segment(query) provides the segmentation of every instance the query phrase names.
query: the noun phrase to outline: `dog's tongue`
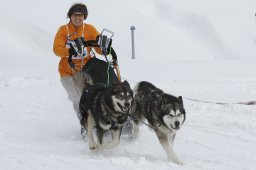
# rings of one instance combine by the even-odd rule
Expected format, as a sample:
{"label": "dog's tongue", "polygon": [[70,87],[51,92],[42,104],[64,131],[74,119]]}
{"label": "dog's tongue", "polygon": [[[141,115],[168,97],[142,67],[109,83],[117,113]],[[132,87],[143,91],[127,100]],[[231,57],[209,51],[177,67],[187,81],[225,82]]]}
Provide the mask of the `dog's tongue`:
{"label": "dog's tongue", "polygon": [[127,112],[129,108],[122,108],[123,112]]}

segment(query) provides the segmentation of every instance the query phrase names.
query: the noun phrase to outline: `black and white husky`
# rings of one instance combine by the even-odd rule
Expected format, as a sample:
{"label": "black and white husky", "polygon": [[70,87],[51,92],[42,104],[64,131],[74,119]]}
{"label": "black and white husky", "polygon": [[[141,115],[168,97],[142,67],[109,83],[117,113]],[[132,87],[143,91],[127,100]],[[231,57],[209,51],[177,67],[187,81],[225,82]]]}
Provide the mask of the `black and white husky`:
{"label": "black and white husky", "polygon": [[149,124],[149,126],[153,129],[156,134],[161,145],[166,152],[169,160],[173,160],[172,161],[177,164],[184,164],[177,156],[173,149],[173,144],[175,137],[176,133],[181,127],[184,122],[186,117],[185,112],[183,105],[183,101],[181,96],[177,97],[165,93],[161,90],[150,83],[145,81],[143,81],[138,83],[135,87],[134,92],[134,103],[131,110],[131,116],[135,124],[134,126],[133,135],[136,138],[138,135],[139,129],[138,125],[146,119]]}
{"label": "black and white husky", "polygon": [[[81,98],[79,107],[82,117],[80,121],[81,125],[85,127],[88,139],[90,149],[93,150],[107,148],[111,148],[119,144],[120,140],[120,136],[123,126],[127,120],[129,111],[132,105],[133,99],[133,93],[128,82],[124,81],[125,82],[119,82],[113,83],[110,87],[102,84],[88,85],[84,90]],[[106,145],[103,141],[104,134],[108,131],[111,131],[112,141],[107,144]],[[93,132],[94,127],[96,130],[96,137],[97,141],[95,143]]]}

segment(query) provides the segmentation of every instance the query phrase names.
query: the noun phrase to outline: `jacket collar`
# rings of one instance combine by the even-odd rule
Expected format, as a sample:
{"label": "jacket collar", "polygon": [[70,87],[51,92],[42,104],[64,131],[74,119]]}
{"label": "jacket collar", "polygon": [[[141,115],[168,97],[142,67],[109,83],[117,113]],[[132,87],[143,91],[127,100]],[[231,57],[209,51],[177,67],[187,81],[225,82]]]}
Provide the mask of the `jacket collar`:
{"label": "jacket collar", "polygon": [[83,32],[84,22],[81,26],[77,27],[71,22],[68,24],[69,28],[69,34],[75,33],[76,31],[77,34],[73,36],[78,37],[82,36],[83,33],[81,32]]}

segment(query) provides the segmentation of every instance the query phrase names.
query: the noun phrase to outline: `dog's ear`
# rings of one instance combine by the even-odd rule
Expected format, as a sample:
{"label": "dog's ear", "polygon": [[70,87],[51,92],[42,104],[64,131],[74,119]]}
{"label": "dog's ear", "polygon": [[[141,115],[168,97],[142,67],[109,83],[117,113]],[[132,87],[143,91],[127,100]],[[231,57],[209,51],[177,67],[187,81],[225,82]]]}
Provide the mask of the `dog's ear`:
{"label": "dog's ear", "polygon": [[162,104],[167,104],[168,102],[168,98],[166,94],[165,93],[162,97]]}
{"label": "dog's ear", "polygon": [[123,83],[125,85],[129,86],[130,87],[129,83],[127,83],[129,82],[125,80]]}
{"label": "dog's ear", "polygon": [[179,96],[178,99],[179,103],[183,104],[183,101],[182,96]]}

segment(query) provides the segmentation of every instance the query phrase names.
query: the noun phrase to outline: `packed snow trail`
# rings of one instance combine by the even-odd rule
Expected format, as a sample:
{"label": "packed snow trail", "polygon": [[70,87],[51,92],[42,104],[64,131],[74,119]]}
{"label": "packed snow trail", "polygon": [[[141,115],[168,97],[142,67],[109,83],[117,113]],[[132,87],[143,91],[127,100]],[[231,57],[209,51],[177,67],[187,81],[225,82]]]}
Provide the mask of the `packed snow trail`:
{"label": "packed snow trail", "polygon": [[[185,100],[185,106],[187,113],[187,120],[179,133],[178,131],[174,146],[175,151],[186,164],[183,166],[178,166],[166,160],[166,155],[157,140],[154,133],[147,127],[142,126],[141,134],[137,141],[128,140],[127,138],[122,138],[119,146],[113,149],[106,150],[102,153],[94,153],[89,150],[88,144],[83,141],[80,135],[80,129],[79,124],[71,105],[66,96],[65,92],[58,81],[51,81],[42,79],[18,77],[10,79],[0,79],[0,86],[0,169],[53,169],[57,170],[90,168],[89,169],[122,169],[189,169],[252,169],[255,167],[256,155],[253,151],[256,147],[256,107],[243,105],[221,105],[201,103]],[[179,93],[181,85],[180,82],[172,82],[172,92]],[[191,88],[184,83],[182,87],[184,94],[191,94]],[[209,93],[213,90],[218,90],[210,88],[201,88],[202,94]],[[210,82],[201,82],[201,87],[210,87]],[[247,83],[247,88],[253,88],[255,82]],[[227,87],[228,82],[220,82],[219,86]],[[245,83],[241,82],[237,82],[237,86],[244,87]]]}

